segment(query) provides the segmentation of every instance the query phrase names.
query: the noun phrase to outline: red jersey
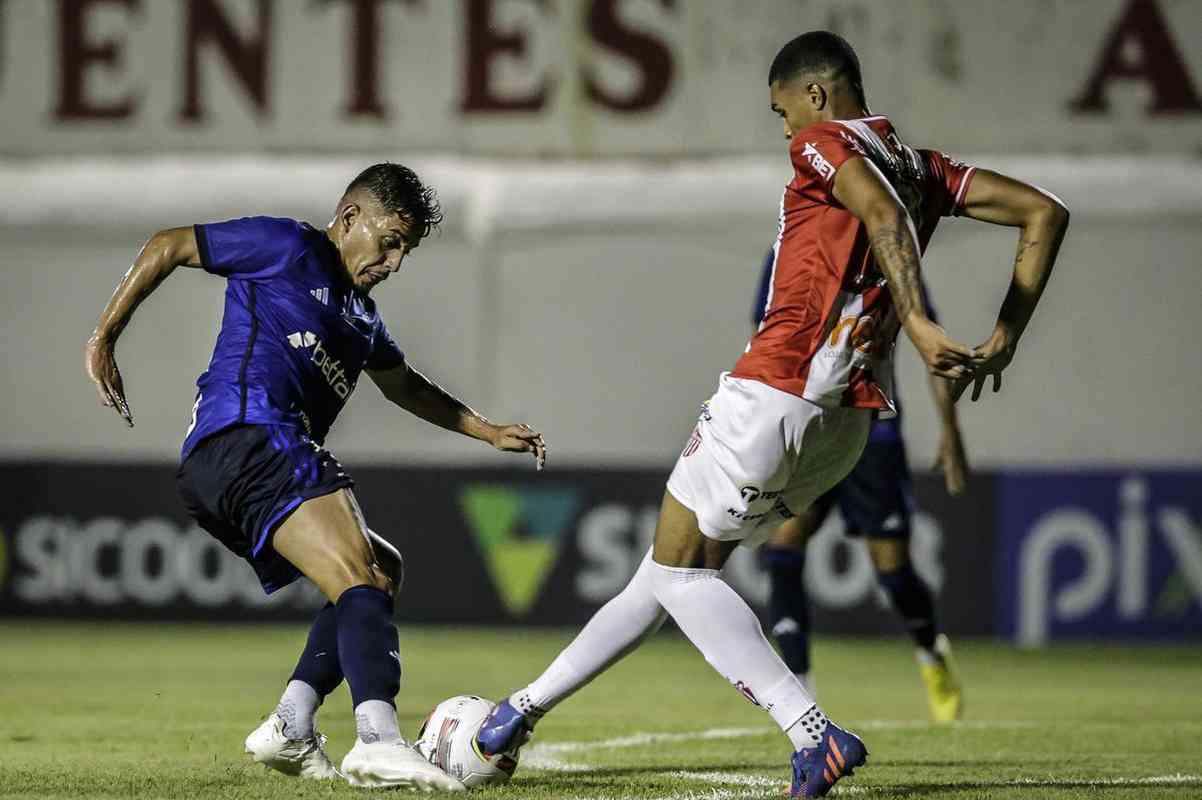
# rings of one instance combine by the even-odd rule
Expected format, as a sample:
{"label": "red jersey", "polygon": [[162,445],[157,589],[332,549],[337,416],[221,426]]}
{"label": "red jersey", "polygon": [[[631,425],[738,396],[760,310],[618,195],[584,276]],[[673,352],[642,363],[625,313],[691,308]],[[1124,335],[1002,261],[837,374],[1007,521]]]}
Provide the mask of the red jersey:
{"label": "red jersey", "polygon": [[763,320],[731,375],[756,380],[822,405],[879,409],[891,415],[894,411],[891,359],[900,326],[884,276],[874,261],[864,224],[837,201],[832,193],[836,171],[846,160],[858,156],[869,158],[891,183],[915,223],[920,250],[924,250],[940,218],[958,213],[975,169],[934,150],[915,150],[902,143],[886,116],[824,122],[807,127],[791,138],[790,153],[795,175],[783,192],[768,300]]}

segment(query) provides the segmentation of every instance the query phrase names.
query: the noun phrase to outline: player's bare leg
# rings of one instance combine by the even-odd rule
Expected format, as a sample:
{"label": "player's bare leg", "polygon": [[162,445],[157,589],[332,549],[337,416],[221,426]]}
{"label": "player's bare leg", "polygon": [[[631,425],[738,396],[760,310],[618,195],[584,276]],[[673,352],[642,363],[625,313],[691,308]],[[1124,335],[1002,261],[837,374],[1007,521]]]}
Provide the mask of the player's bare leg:
{"label": "player's bare leg", "polygon": [[342,763],[342,770],[351,784],[363,786],[391,786],[458,791],[462,785],[417,754],[401,737],[395,714],[394,698],[399,688],[401,669],[397,632],[392,623],[394,580],[382,563],[350,489],[343,490],[303,502],[277,530],[272,541],[276,551],[312,580],[335,606],[339,665],[350,686],[355,711],[357,741]]}
{"label": "player's bare leg", "polygon": [[963,695],[947,636],[938,632],[932,591],[915,571],[911,562],[908,538],[871,537],[867,539],[869,553],[880,584],[889,596],[894,609],[902,618],[917,647],[916,655],[933,719],[937,722],[948,723],[959,719],[963,712]]}

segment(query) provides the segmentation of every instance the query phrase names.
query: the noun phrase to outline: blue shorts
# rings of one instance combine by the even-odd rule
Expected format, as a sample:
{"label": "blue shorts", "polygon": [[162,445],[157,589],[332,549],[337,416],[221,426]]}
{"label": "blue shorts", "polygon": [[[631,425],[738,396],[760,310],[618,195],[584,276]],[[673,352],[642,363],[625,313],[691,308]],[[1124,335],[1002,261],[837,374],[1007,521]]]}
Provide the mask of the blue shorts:
{"label": "blue shorts", "polygon": [[820,525],[837,504],[844,519],[848,536],[867,536],[872,538],[909,539],[913,507],[912,484],[904,443],[899,439],[894,441],[869,441],[851,473],[838,484],[815,502],[813,507]]}
{"label": "blue shorts", "polygon": [[234,553],[247,560],[254,569],[266,593],[270,594],[294,581],[301,573],[274,550],[271,543],[272,534],[302,502],[354,485],[352,480],[332,454],[312,441],[303,431],[292,427],[268,425],[236,425],[208,437],[195,446],[177,471],[177,484],[185,506],[197,523]]}

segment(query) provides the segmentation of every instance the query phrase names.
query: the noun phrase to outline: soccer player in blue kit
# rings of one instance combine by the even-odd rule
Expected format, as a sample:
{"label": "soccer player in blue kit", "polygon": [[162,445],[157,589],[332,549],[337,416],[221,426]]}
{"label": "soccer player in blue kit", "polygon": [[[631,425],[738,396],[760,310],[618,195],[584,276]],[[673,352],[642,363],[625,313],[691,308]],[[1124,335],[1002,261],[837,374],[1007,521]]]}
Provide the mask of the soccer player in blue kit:
{"label": "soccer player in blue kit", "polygon": [[198,267],[227,279],[224,316],[209,369],[200,377],[192,421],[183,444],[177,482],[185,505],[199,524],[253,567],[267,593],[274,592],[304,574],[330,601],[317,615],[297,665],[274,713],[245,740],[253,759],[284,773],[312,778],[338,778],[315,728],[316,709],[346,677],[354,705],[358,739],[340,766],[352,785],[459,791],[463,784],[427,761],[400,737],[394,702],[401,674],[398,634],[392,622],[393,598],[402,581],[401,555],[367,527],[351,489],[353,479],[321,444],[364,370],[392,403],[432,423],[487,443],[501,451],[533,454],[541,470],[547,450],[540,434],[526,425],[494,425],[410,366],[377,313],[370,291],[390,276],[443,218],[435,195],[410,168],[384,162],[367,168],[349,184],[325,230],[288,219],[256,217],[163,230],[151,237],[114,292],[87,344],[86,367],[102,399],[132,427],[132,417],[115,359],[116,341],[137,307],[178,266]]}
{"label": "soccer player in blue kit", "polygon": [[[769,625],[785,663],[814,695],[814,684],[810,671],[810,612],[808,595],[803,580],[806,544],[838,504],[848,536],[864,539],[879,582],[915,643],[920,673],[926,687],[931,715],[936,722],[951,722],[961,717],[963,707],[962,692],[947,637],[940,632],[931,589],[913,567],[910,555],[911,518],[913,511],[910,470],[901,429],[901,402],[895,395],[896,416],[874,420],[864,451],[850,473],[806,510],[780,524],[774,535],[759,551],[760,561],[770,577]],[[942,424],[936,467],[943,472],[947,491],[954,496],[964,492],[968,466],[951,387],[947,381],[929,375],[930,389]],[[763,265],[752,317],[753,326],[759,327],[768,306],[775,253],[770,248]],[[938,322],[926,285],[919,286],[928,318]]]}

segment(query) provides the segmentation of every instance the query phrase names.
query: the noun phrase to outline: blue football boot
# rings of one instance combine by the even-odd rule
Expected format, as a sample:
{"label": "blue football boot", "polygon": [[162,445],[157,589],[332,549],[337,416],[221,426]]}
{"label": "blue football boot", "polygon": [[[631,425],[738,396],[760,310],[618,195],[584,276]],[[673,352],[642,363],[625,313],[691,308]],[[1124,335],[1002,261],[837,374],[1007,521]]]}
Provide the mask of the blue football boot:
{"label": "blue football boot", "polygon": [[489,716],[485,718],[477,735],[477,742],[480,749],[487,756],[515,753],[520,747],[528,741],[532,733],[532,723],[506,699],[496,705]]}
{"label": "blue football boot", "polygon": [[852,775],[856,767],[863,765],[867,761],[868,751],[859,737],[828,722],[819,745],[797,751],[792,756],[793,777],[790,792],[790,798],[813,798],[825,796],[839,779]]}

